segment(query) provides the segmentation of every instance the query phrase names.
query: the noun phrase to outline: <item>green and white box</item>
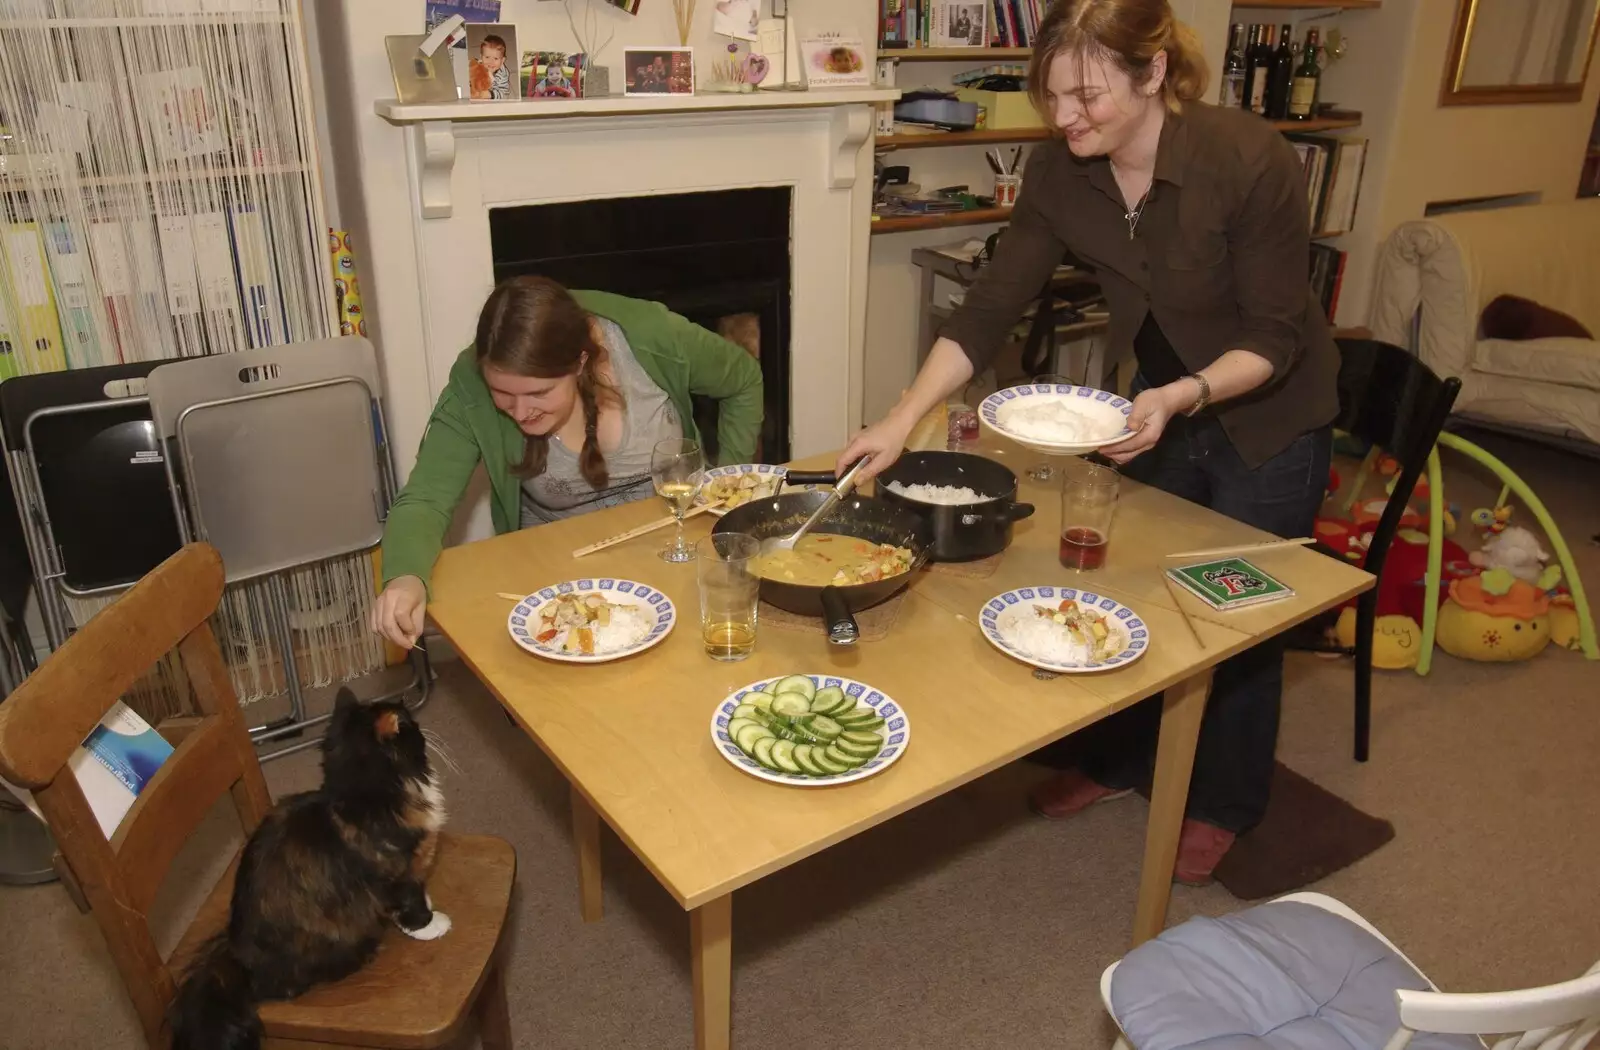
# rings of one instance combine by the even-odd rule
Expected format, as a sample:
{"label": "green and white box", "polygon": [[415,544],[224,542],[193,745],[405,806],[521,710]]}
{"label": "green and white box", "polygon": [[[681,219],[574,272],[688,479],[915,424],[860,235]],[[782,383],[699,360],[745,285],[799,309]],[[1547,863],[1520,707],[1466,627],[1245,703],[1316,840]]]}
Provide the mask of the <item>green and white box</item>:
{"label": "green and white box", "polygon": [[1234,609],[1291,597],[1295,591],[1243,558],[1227,558],[1170,569],[1167,575],[1215,609]]}

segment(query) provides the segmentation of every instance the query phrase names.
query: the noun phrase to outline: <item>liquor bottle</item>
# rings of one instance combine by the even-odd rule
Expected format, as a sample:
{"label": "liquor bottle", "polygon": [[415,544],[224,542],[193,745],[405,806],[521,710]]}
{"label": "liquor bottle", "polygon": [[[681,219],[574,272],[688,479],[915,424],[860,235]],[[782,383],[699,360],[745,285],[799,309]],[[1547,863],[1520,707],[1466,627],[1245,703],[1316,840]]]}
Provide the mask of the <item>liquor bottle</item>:
{"label": "liquor bottle", "polygon": [[1244,82],[1247,69],[1245,47],[1245,26],[1241,24],[1232,24],[1230,31],[1230,39],[1222,73],[1219,105],[1224,107],[1240,108],[1244,97]]}
{"label": "liquor bottle", "polygon": [[1266,88],[1270,74],[1272,57],[1272,26],[1263,24],[1256,26],[1255,43],[1249,51],[1245,99],[1245,107],[1259,114],[1265,114]]}
{"label": "liquor bottle", "polygon": [[1266,116],[1273,120],[1287,119],[1295,60],[1295,56],[1292,47],[1292,25],[1284,24],[1281,28],[1277,49],[1274,53],[1266,90]]}
{"label": "liquor bottle", "polygon": [[1292,81],[1289,106],[1289,118],[1297,120],[1310,120],[1314,117],[1320,85],[1321,70],[1317,62],[1319,47],[1319,31],[1315,28],[1308,30],[1301,64],[1295,71]]}

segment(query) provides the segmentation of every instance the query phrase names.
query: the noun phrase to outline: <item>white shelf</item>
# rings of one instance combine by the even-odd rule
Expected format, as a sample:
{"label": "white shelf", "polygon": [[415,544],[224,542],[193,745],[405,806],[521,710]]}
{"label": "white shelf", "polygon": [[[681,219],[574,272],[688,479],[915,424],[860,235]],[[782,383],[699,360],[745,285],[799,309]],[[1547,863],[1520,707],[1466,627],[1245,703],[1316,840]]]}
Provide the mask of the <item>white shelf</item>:
{"label": "white shelf", "polygon": [[728,110],[788,109],[891,102],[901,97],[899,88],[864,87],[740,93],[708,92],[676,96],[614,96],[584,99],[529,99],[406,104],[393,99],[378,100],[374,106],[376,114],[393,123],[404,124],[432,121],[473,121],[539,119]]}

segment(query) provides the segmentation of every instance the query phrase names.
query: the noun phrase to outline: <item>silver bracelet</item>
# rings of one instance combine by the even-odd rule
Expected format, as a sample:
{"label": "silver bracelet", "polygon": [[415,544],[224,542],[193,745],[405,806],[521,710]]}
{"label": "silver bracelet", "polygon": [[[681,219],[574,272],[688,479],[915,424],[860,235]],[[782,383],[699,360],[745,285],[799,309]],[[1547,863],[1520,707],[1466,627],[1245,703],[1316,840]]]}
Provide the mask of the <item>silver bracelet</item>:
{"label": "silver bracelet", "polygon": [[1209,382],[1204,376],[1197,373],[1192,373],[1182,378],[1195,380],[1200,391],[1197,399],[1192,406],[1185,411],[1185,416],[1193,416],[1204,409],[1211,402],[1211,388]]}

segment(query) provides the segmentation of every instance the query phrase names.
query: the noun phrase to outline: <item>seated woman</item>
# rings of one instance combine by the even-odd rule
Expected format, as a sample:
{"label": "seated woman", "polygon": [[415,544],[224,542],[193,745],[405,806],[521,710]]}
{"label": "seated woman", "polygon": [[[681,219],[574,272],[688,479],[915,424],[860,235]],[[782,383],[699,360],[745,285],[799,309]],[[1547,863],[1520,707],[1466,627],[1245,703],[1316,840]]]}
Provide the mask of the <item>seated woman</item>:
{"label": "seated woman", "polygon": [[744,349],[657,304],[597,291],[570,291],[546,277],[523,276],[507,280],[493,290],[480,313],[474,345],[461,352],[434,409],[408,481],[390,509],[382,544],[383,591],[372,608],[371,628],[402,648],[412,648],[424,626],[428,580],[454,513],[480,460],[490,478],[492,521],[497,534],[651,496],[650,456],[657,441],[697,436],[690,398],[698,394],[718,400],[719,460],[726,463],[752,459],[764,410],[760,365]]}

